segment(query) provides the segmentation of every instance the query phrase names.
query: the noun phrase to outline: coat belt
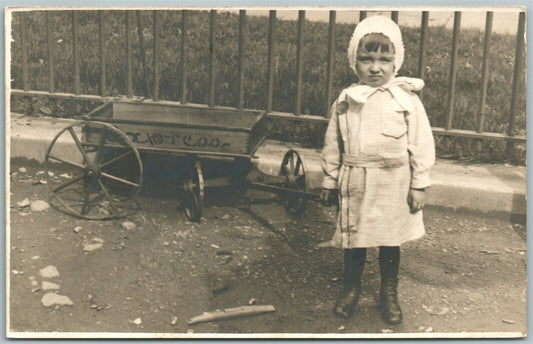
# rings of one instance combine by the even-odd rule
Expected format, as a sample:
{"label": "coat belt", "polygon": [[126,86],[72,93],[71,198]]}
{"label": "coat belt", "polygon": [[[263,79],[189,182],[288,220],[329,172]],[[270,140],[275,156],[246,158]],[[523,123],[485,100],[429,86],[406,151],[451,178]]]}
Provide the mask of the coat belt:
{"label": "coat belt", "polygon": [[399,158],[370,157],[360,157],[348,154],[343,154],[342,157],[343,165],[353,167],[376,168],[384,168],[399,167],[409,163],[409,155],[407,154]]}

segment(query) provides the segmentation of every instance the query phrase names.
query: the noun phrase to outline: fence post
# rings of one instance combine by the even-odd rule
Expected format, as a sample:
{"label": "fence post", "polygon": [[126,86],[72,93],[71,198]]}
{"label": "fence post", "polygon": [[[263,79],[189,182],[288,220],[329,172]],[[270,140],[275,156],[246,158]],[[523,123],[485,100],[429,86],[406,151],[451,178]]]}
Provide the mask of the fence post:
{"label": "fence post", "polygon": [[100,67],[100,92],[101,96],[105,97],[107,92],[106,91],[106,64],[105,57],[106,59],[104,38],[105,36],[105,29],[104,14],[103,10],[99,10],[98,13],[99,40]]}
{"label": "fence post", "polygon": [[[24,12],[20,12],[19,15],[21,38],[21,47],[22,69],[22,86],[24,91],[29,91],[28,72],[28,64],[27,60],[28,52],[27,53],[28,46],[27,44],[28,36],[26,24],[24,21]],[[23,96],[24,111],[29,111],[30,106],[31,106],[29,97]]]}
{"label": "fence post", "polygon": [[132,51],[131,30],[132,12],[127,10],[126,9],[125,16],[125,28],[126,50],[126,91],[128,99],[133,97],[132,64]]}
{"label": "fence post", "polygon": [[[420,43],[419,53],[418,68],[418,76],[420,79],[424,79],[425,72],[424,67],[425,69],[425,53],[426,39],[428,28],[429,11],[423,11],[422,14],[421,24]],[[420,100],[423,101],[423,88],[419,93]]]}
{"label": "fence post", "polygon": [[459,41],[460,30],[461,16],[461,12],[456,11],[454,14],[454,18],[453,37],[451,57],[450,74],[448,89],[447,110],[447,115],[445,127],[446,130],[451,130],[453,122],[454,101],[454,97],[456,80],[457,64],[457,60]]}
{"label": "fence post", "polygon": [[47,42],[48,63],[49,79],[48,77],[49,85],[49,92],[52,93],[54,92],[54,83],[55,85],[54,78],[55,80],[54,73],[54,52],[52,32],[52,24],[49,17],[49,11],[45,11],[46,32]]}
{"label": "fence post", "polygon": [[332,103],[332,93],[333,83],[334,69],[335,35],[335,31],[336,11],[330,11],[329,23],[328,44],[328,50],[327,73],[327,80],[325,116],[329,118],[331,114],[329,113]]}
{"label": "fence post", "polygon": [[[79,15],[77,10],[72,10],[72,37],[73,61],[74,83],[74,94],[77,95],[81,94],[80,79],[80,67],[79,44]],[[80,113],[80,102],[75,100],[75,109],[76,113]]]}
{"label": "fence post", "polygon": [[[523,53],[525,42],[524,43],[525,25],[525,12],[519,12],[519,18],[516,42],[516,47],[513,77],[512,89],[511,104],[509,116],[508,136],[515,136],[515,114],[517,105],[518,97],[518,88],[520,84],[520,76],[521,68],[523,61]],[[512,153],[514,146],[513,142],[508,141],[506,146],[506,150],[508,155]]]}
{"label": "fence post", "polygon": [[398,20],[399,12],[397,11],[392,11],[391,14],[391,19],[397,24],[398,24]]}
{"label": "fence post", "polygon": [[237,109],[244,109],[244,73],[245,75],[244,66],[244,52],[246,41],[246,29],[247,23],[245,10],[239,10],[239,37],[238,50],[239,48],[238,57],[238,94]]}
{"label": "fence post", "polygon": [[209,40],[210,44],[209,67],[209,96],[208,105],[212,108],[215,104],[215,62],[216,54],[215,52],[216,48],[215,46],[216,42],[215,37],[216,21],[216,10],[210,10],[210,27]]}
{"label": "fence post", "polygon": [[483,54],[482,71],[482,76],[481,89],[480,100],[478,114],[479,114],[477,132],[481,134],[484,130],[484,122],[486,99],[488,82],[489,70],[489,65],[490,43],[492,27],[493,19],[493,12],[487,12],[486,15],[485,31],[484,44]]}
{"label": "fence post", "polygon": [[276,10],[270,10],[269,13],[268,43],[268,61],[267,78],[268,82],[267,91],[267,97],[266,112],[268,113],[272,112],[273,100],[273,92],[274,70],[274,58],[275,42],[274,37],[276,25]]}
{"label": "fence post", "polygon": [[296,70],[297,77],[296,84],[296,100],[295,115],[300,116],[301,112],[302,83],[303,65],[303,48],[304,40],[305,18],[305,10],[298,10],[298,34],[297,51]]}
{"label": "fence post", "polygon": [[140,51],[142,62],[143,71],[144,79],[144,87],[145,97],[149,97],[150,93],[149,81],[148,80],[147,59],[144,41],[143,28],[143,24],[141,12],[138,9],[136,12],[137,25],[137,29],[139,40]]}
{"label": "fence post", "polygon": [[153,83],[153,98],[154,102],[159,100],[159,58],[160,50],[159,45],[160,47],[159,28],[159,13],[156,9],[153,12],[153,41],[154,39],[153,48],[153,72],[154,76]]}
{"label": "fence post", "polygon": [[181,57],[181,103],[186,105],[187,99],[186,100],[187,93],[187,49],[188,45],[187,38],[187,11],[182,9],[182,22]]}

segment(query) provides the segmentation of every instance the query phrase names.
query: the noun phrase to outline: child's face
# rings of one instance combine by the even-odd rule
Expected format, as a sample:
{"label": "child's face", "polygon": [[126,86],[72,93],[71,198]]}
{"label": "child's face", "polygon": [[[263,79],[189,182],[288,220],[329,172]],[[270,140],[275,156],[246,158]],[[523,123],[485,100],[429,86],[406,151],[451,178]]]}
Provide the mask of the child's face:
{"label": "child's face", "polygon": [[380,48],[377,52],[367,52],[361,49],[358,49],[355,66],[357,71],[358,76],[361,82],[370,86],[379,87],[387,83],[394,74],[394,53],[389,52],[383,53]]}

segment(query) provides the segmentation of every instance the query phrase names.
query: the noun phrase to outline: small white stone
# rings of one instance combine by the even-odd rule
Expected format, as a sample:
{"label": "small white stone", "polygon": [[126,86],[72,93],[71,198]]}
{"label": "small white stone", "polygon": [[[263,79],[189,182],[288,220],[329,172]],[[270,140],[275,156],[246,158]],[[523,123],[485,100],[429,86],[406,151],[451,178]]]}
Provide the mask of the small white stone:
{"label": "small white stone", "polygon": [[345,331],[345,326],[340,326],[338,329],[338,331]]}
{"label": "small white stone", "polygon": [[92,239],[91,242],[85,243],[83,247],[83,250],[88,252],[93,251],[99,249],[103,246],[104,242],[104,240],[96,237]]}
{"label": "small white stone", "polygon": [[252,298],[248,301],[248,305],[254,305],[256,304],[256,300],[255,298]]}
{"label": "small white stone", "polygon": [[141,318],[137,318],[133,320],[128,320],[131,322],[137,325],[140,325],[142,323],[142,319]]}
{"label": "small white stone", "polygon": [[77,226],[72,230],[76,233],[77,233],[83,228],[81,226]]}
{"label": "small white stone", "polygon": [[47,202],[40,200],[35,201],[31,202],[31,210],[35,212],[40,212],[48,210],[50,207],[50,206]]}
{"label": "small white stone", "polygon": [[55,305],[72,305],[73,303],[69,297],[61,295],[51,292],[49,292],[42,297],[41,302],[44,307],[49,307]]}
{"label": "small white stone", "polygon": [[28,170],[24,167],[21,167],[17,170],[21,173],[26,173],[27,171]]}
{"label": "small white stone", "polygon": [[25,199],[19,202],[17,202],[18,207],[21,208],[27,207],[30,206],[31,203],[28,198],[25,198]]}
{"label": "small white stone", "polygon": [[136,224],[132,222],[128,221],[126,221],[122,223],[122,227],[127,230],[132,230],[136,228]]}
{"label": "small white stone", "polygon": [[171,323],[172,325],[176,325],[178,320],[177,316],[173,316],[171,319]]}
{"label": "small white stone", "polygon": [[225,220],[229,219],[230,216],[227,214],[226,214],[221,218]]}
{"label": "small white stone", "polygon": [[41,289],[44,290],[58,290],[60,289],[60,285],[55,283],[46,281],[42,281]]}
{"label": "small white stone", "polygon": [[36,260],[40,259],[40,256],[38,255],[33,256],[31,258],[32,260]]}
{"label": "small white stone", "polygon": [[39,271],[39,275],[44,278],[51,278],[58,277],[59,275],[59,273],[56,267],[52,265],[50,265],[44,268]]}

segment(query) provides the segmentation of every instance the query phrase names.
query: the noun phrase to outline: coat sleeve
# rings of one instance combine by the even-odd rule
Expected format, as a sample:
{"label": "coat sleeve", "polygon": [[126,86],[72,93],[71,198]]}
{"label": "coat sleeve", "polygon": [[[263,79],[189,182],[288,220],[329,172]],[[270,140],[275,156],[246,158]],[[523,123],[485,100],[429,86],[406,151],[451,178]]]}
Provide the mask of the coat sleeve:
{"label": "coat sleeve", "polygon": [[341,145],[342,137],[340,136],[338,124],[338,117],[336,109],[336,105],[338,101],[336,101],[331,108],[331,117],[326,131],[323,149],[321,155],[321,166],[324,173],[324,177],[322,185],[323,189],[338,189],[338,177],[341,160]]}
{"label": "coat sleeve", "polygon": [[408,134],[408,148],[410,159],[410,164],[412,173],[411,184],[411,188],[423,188],[431,186],[430,175],[430,170],[435,162],[435,145],[431,127],[425,110],[422,103],[416,94],[411,94],[414,111],[407,113]]}

